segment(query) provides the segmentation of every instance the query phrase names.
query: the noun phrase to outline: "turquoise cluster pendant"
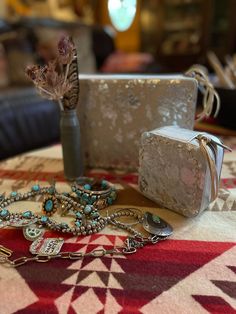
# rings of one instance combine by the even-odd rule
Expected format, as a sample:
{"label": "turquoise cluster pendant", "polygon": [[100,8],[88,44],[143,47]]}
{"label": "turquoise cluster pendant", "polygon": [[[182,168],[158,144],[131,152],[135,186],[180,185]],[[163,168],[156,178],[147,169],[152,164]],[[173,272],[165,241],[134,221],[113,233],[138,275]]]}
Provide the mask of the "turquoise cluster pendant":
{"label": "turquoise cluster pendant", "polygon": [[43,202],[42,207],[42,209],[43,213],[47,216],[51,216],[56,212],[57,208],[57,202],[55,197],[53,196],[48,196],[48,198],[47,196]]}

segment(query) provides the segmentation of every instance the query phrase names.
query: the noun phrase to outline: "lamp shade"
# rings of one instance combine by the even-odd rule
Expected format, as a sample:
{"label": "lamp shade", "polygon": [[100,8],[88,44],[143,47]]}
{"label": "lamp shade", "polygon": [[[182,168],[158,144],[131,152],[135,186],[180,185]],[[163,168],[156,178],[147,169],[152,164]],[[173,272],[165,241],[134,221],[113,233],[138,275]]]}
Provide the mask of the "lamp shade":
{"label": "lamp shade", "polygon": [[108,8],[109,16],[114,27],[119,31],[126,31],[131,25],[135,17],[137,6],[137,0],[108,0]]}

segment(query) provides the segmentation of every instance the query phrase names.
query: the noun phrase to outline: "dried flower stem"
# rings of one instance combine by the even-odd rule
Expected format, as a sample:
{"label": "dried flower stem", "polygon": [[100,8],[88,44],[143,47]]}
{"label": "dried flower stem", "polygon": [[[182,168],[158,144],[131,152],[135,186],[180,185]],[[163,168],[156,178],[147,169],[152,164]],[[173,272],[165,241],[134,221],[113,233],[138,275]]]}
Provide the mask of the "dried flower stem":
{"label": "dried flower stem", "polygon": [[42,87],[37,85],[37,88],[47,94],[51,96],[52,98],[54,95],[52,93]]}
{"label": "dried flower stem", "polygon": [[66,68],[64,80],[64,85],[66,81],[68,76],[69,70],[71,64],[72,63],[68,64],[67,63]]}
{"label": "dried flower stem", "polygon": [[58,101],[61,111],[64,111],[63,103],[62,103],[61,99],[58,99]]}
{"label": "dried flower stem", "polygon": [[40,92],[41,95],[51,100],[56,100],[58,103],[62,111],[67,110],[74,109],[78,102],[79,85],[78,74],[77,54],[75,46],[71,38],[67,37],[63,37],[58,44],[58,55],[56,59],[52,61],[49,61],[47,65],[41,67],[37,65],[31,65],[26,68],[26,73],[33,82],[36,87]]}

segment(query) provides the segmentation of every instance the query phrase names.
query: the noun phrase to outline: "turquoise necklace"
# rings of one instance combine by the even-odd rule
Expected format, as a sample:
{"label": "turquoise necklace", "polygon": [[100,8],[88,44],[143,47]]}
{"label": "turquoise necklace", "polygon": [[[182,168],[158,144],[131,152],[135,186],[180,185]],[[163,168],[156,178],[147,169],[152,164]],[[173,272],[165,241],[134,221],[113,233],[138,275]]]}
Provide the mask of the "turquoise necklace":
{"label": "turquoise necklace", "polygon": [[[81,200],[76,198],[77,192],[74,196],[74,193],[58,193],[54,185],[47,187],[41,187],[38,185],[33,185],[30,191],[25,193],[20,193],[15,191],[10,193],[10,195],[6,198],[2,195],[0,199],[0,227],[9,225],[10,226],[20,227],[34,223],[38,225],[38,226],[65,233],[70,233],[78,235],[86,235],[99,232],[101,230],[107,225],[109,219],[100,215],[98,208],[91,204],[81,204]],[[42,204],[42,215],[34,214],[32,211],[28,210],[21,213],[11,213],[7,207],[11,204],[16,202],[28,200],[36,197],[40,195],[44,196],[44,200]],[[65,223],[58,223],[53,219],[51,218],[55,212],[59,211],[61,208],[61,216],[73,216],[74,220],[72,227]],[[98,197],[96,201],[98,201],[101,197]],[[103,200],[107,197],[102,197]],[[112,191],[115,192],[114,187]],[[72,186],[72,192],[74,189]]]}

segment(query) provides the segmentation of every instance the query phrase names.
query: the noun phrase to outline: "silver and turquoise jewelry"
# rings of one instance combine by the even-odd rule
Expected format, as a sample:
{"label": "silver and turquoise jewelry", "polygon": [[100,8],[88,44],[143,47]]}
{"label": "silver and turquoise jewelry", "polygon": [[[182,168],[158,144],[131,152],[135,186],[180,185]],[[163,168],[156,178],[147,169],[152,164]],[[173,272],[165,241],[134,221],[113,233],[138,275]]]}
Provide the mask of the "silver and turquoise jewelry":
{"label": "silver and turquoise jewelry", "polygon": [[[25,193],[12,192],[8,197],[2,196],[0,200],[0,229],[8,226],[22,228],[25,238],[33,242],[30,247],[30,253],[37,255],[33,257],[21,257],[15,260],[10,259],[12,251],[0,245],[0,263],[13,267],[19,266],[31,261],[44,262],[57,258],[81,259],[87,256],[100,257],[110,254],[129,254],[134,253],[139,249],[148,244],[154,244],[169,237],[172,233],[172,227],[166,222],[158,216],[148,212],[143,215],[140,209],[134,208],[119,208],[111,214],[107,211],[107,215],[103,216],[98,208],[99,200],[105,201],[107,206],[107,199],[112,196],[115,191],[111,185],[102,181],[98,185],[94,183],[93,188],[85,185],[83,188],[83,193],[90,191],[95,194],[90,193],[85,204],[81,204],[77,196],[66,193],[61,193],[57,192],[55,185],[47,187],[41,187],[38,185],[34,185],[29,192]],[[44,229],[54,230],[63,233],[68,233],[77,236],[83,235],[84,236],[99,232],[108,225],[127,231],[130,235],[121,247],[115,247],[109,250],[101,249],[96,249],[89,253],[75,252],[60,252],[64,241],[63,238],[54,238],[48,239],[43,237]],[[38,197],[43,195],[44,199],[42,205],[43,215],[34,214],[31,210],[27,210],[21,213],[12,213],[7,207],[13,203]],[[58,222],[51,217],[55,214],[72,218],[72,226],[65,222]],[[140,224],[148,233],[148,236],[144,236],[141,232],[133,227]],[[88,205],[93,195],[97,196],[96,201]],[[76,185],[73,193],[78,194],[78,186]],[[103,187],[102,192],[98,189]],[[125,216],[126,220],[122,221]]]}
{"label": "silver and turquoise jewelry", "polygon": [[[75,235],[84,235],[96,233],[105,227],[107,223],[106,218],[101,217],[97,209],[92,205],[82,205],[76,201],[66,193],[58,193],[55,188],[55,186],[41,187],[38,185],[34,185],[31,189],[31,191],[26,193],[19,193],[15,191],[11,193],[8,197],[4,197],[0,203],[0,227],[5,227],[8,225],[14,227],[24,227],[29,225],[36,224],[37,226],[65,233],[71,233]],[[39,196],[44,196],[44,200],[42,206],[43,215],[34,214],[31,210],[27,210],[22,213],[11,213],[7,207],[11,204],[16,202],[28,200]],[[58,223],[53,219],[51,218],[60,206],[62,209],[61,215],[72,216],[74,219],[72,227],[65,223]]]}
{"label": "silver and turquoise jewelry", "polygon": [[24,227],[23,228],[23,234],[26,239],[30,241],[35,241],[37,238],[42,237],[46,229],[38,227],[36,224],[32,224]]}
{"label": "silver and turquoise jewelry", "polygon": [[44,200],[42,206],[42,210],[44,214],[48,216],[52,216],[57,210],[57,206],[58,206],[56,197],[52,195],[48,195]]}
{"label": "silver and turquoise jewelry", "polygon": [[[0,228],[9,226],[14,227],[26,228],[24,234],[28,238],[34,238],[39,231],[31,232],[28,227],[34,224],[41,228],[45,228],[65,233],[70,233],[74,235],[90,235],[98,232],[104,228],[107,224],[111,224],[120,228],[125,229],[130,232],[132,232],[132,226],[138,223],[142,224],[145,230],[152,234],[163,236],[169,235],[172,231],[171,227],[157,216],[150,214],[146,214],[143,216],[135,209],[131,208],[119,209],[113,214],[103,217],[95,206],[90,204],[82,205],[69,195],[65,193],[58,193],[54,185],[47,187],[41,187],[37,184],[32,186],[31,191],[26,193],[19,193],[14,191],[7,197],[3,196],[0,205]],[[43,211],[43,215],[36,214],[29,210],[27,210],[22,213],[11,213],[7,207],[14,202],[30,199],[43,194],[44,198],[42,207]],[[68,223],[62,222],[58,222],[50,217],[58,210],[56,209],[61,205],[63,209],[62,215],[73,216],[73,225],[70,227]],[[118,220],[121,217],[127,217],[129,216],[138,220],[134,223],[123,223]],[[113,191],[106,181],[102,183],[106,193]],[[162,234],[158,233],[161,229]]]}
{"label": "silver and turquoise jewelry", "polygon": [[93,205],[99,209],[102,209],[113,204],[117,196],[117,193],[115,187],[109,182],[105,180],[95,180],[94,178],[82,177],[74,183],[71,188],[73,192],[74,198],[75,196],[78,200],[80,204],[84,205],[88,204]]}
{"label": "silver and turquoise jewelry", "polygon": [[[121,212],[110,215],[109,222],[120,228],[127,230],[132,235],[127,237],[123,244],[124,245],[114,247],[110,249],[95,249],[88,253],[80,252],[60,251],[64,242],[63,238],[37,238],[30,246],[30,252],[36,256],[22,256],[16,259],[11,259],[12,253],[14,253],[10,249],[0,245],[0,263],[9,267],[17,267],[30,262],[47,262],[56,259],[61,259],[80,260],[86,257],[100,258],[107,255],[121,255],[132,254],[147,245],[154,244],[164,240],[170,236],[172,232],[171,226],[159,217],[151,217],[152,223],[152,227],[156,234],[150,234],[146,237],[141,233],[131,227],[119,222],[118,224],[115,219],[118,215],[119,218],[123,214],[129,212],[129,216],[135,214],[133,209],[124,209],[124,213]],[[165,228],[165,237],[161,229]],[[149,218],[146,222],[144,223],[149,223]],[[168,233],[166,228],[168,225]],[[148,216],[153,214],[148,213]]]}
{"label": "silver and turquoise jewelry", "polygon": [[83,211],[76,211],[75,215],[74,226],[70,227],[67,223],[59,223],[54,219],[45,215],[38,215],[28,210],[22,213],[10,213],[8,209],[5,208],[0,210],[0,218],[1,216],[0,226],[3,227],[9,226],[14,227],[22,227],[29,226],[35,224],[40,227],[49,229],[64,233],[70,233],[77,236],[82,235],[87,235],[98,232],[104,228],[108,222],[106,217],[102,217],[98,214],[96,209],[90,205],[86,205]]}
{"label": "silver and turquoise jewelry", "polygon": [[64,242],[64,239],[62,238],[39,238],[33,242],[30,246],[29,251],[34,255],[53,256],[59,253]]}
{"label": "silver and turquoise jewelry", "polygon": [[165,221],[162,219],[157,215],[151,214],[150,212],[146,212],[143,217],[143,219],[142,224],[144,229],[151,234],[153,234],[164,237],[170,235],[173,231],[172,227]]}

